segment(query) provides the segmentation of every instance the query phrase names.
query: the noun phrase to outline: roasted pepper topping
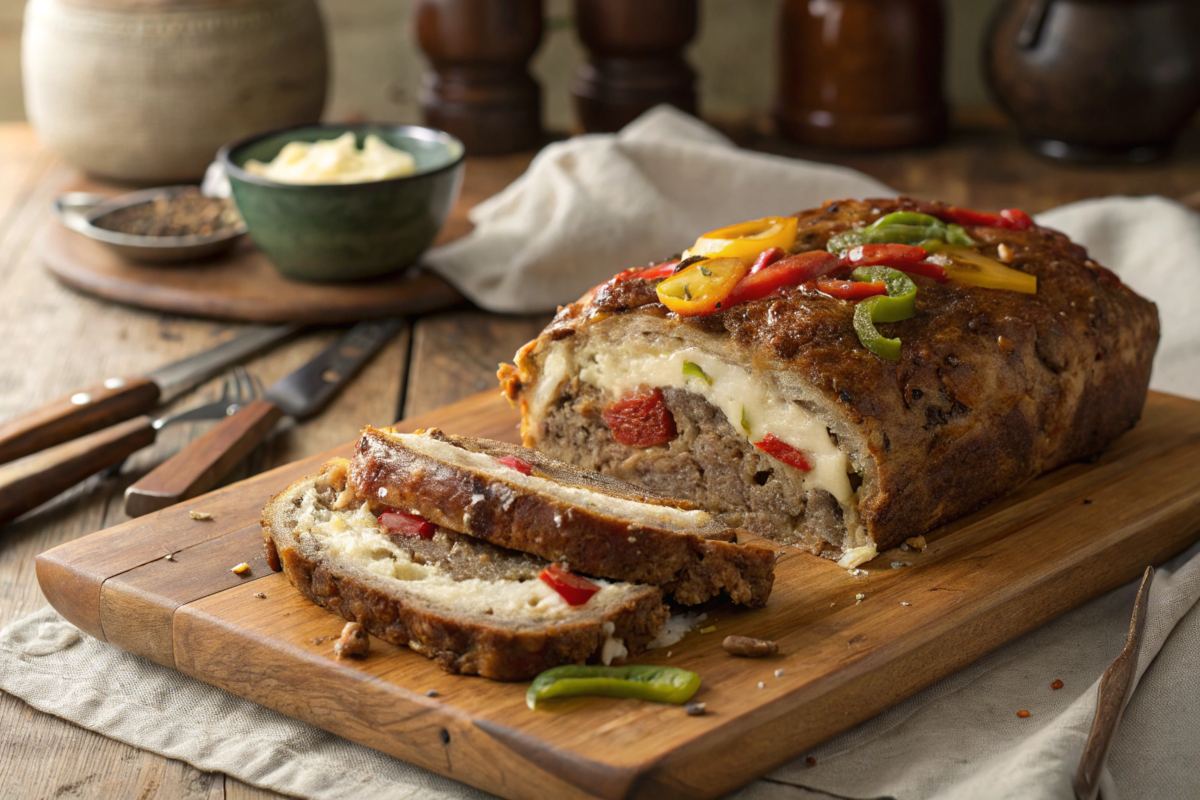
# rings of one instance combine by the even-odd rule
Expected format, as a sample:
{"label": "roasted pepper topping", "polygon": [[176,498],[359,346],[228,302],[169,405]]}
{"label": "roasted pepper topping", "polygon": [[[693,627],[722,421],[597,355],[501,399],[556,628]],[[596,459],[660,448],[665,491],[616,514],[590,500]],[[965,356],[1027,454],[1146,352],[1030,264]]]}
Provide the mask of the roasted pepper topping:
{"label": "roasted pepper topping", "polygon": [[769,295],[782,288],[794,286],[823,277],[838,269],[839,265],[838,259],[827,252],[816,250],[792,255],[770,264],[758,272],[745,276],[734,289],[725,306],[730,307],[760,299]]}
{"label": "roasted pepper topping", "polygon": [[671,310],[683,316],[693,316],[713,313],[721,309],[739,281],[747,274],[748,265],[739,259],[721,257],[696,262],[659,283],[656,290],[659,300]]}
{"label": "roasted pepper topping", "polygon": [[765,453],[786,464],[802,471],[809,471],[813,468],[804,457],[801,451],[782,441],[772,434],[768,433],[764,436],[763,440],[754,444],[754,446]]}
{"label": "roasted pepper topping", "polygon": [[830,252],[839,254],[846,250],[862,245],[891,243],[917,245],[929,239],[964,246],[973,246],[977,243],[957,224],[948,224],[933,216],[914,212],[893,212],[882,217],[871,225],[861,228],[848,230],[830,237],[826,247]]}
{"label": "roasted pepper topping", "polygon": [[864,282],[826,279],[817,282],[817,289],[823,293],[838,299],[853,301],[861,300],[874,296],[886,294],[886,286],[882,281]]}
{"label": "roasted pepper topping", "polygon": [[391,532],[407,537],[414,537],[427,540],[431,539],[436,531],[436,525],[420,516],[397,511],[385,511],[378,519],[379,523]]}
{"label": "roasted pepper topping", "polygon": [[688,701],[698,690],[701,680],[696,673],[675,667],[642,665],[602,666],[566,665],[546,670],[535,678],[527,691],[526,700],[529,709],[535,709],[544,700],[557,697],[584,696],[600,696],[637,699],[680,705]]}
{"label": "roasted pepper topping", "polygon": [[677,432],[673,418],[665,403],[661,390],[657,388],[645,393],[632,395],[611,403],[603,409],[602,415],[617,442],[630,447],[647,447],[664,444],[675,438]]}
{"label": "roasted pepper topping", "polygon": [[1032,294],[1037,293],[1037,280],[1035,276],[1011,268],[970,248],[938,243],[926,243],[933,254],[930,258],[944,268],[950,279],[967,284],[987,288],[1008,290]]}
{"label": "roasted pepper topping", "polygon": [[705,373],[699,365],[689,361],[684,361],[682,365],[682,372],[685,377],[694,377],[702,380],[706,383],[711,386],[713,381],[711,377]]}
{"label": "roasted pepper topping", "polygon": [[552,562],[539,573],[539,578],[553,589],[571,606],[585,605],[591,597],[600,591],[601,587],[585,578],[569,571],[556,562]]}
{"label": "roasted pepper topping", "polygon": [[684,257],[703,255],[711,258],[730,257],[741,259],[749,268],[764,251],[775,248],[787,251],[794,244],[798,223],[797,217],[767,217],[760,219],[729,226],[712,231],[699,238],[691,249],[684,253]]}
{"label": "roasted pepper topping", "polygon": [[784,250],[778,247],[774,247],[765,250],[756,258],[749,271],[748,275],[753,275],[759,272],[766,267],[784,257],[786,254]]}
{"label": "roasted pepper topping", "polygon": [[995,227],[1012,230],[1026,230],[1034,225],[1033,220],[1024,212],[1018,209],[1004,209],[998,215],[950,206],[940,212],[936,215],[943,220],[961,225],[969,225]]}
{"label": "roasted pepper topping", "polygon": [[856,306],[853,324],[861,344],[881,358],[888,360],[898,360],[900,356],[901,339],[884,337],[874,325],[879,322],[898,322],[915,316],[916,286],[908,276],[899,270],[883,267],[859,267],[852,274],[853,280],[865,282],[884,281],[888,295],[868,298]]}

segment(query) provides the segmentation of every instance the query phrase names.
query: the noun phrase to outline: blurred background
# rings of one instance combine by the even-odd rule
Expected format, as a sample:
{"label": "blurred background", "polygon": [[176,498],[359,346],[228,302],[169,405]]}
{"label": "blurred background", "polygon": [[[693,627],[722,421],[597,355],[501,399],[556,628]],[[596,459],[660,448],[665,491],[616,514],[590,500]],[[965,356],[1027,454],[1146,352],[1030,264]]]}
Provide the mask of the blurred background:
{"label": "blurred background", "polygon": [[[411,31],[412,0],[320,0],[332,57],[330,93],[324,117],[330,120],[357,118],[419,123],[418,89],[424,62]],[[699,74],[699,101],[706,117],[731,119],[769,110],[773,90],[774,28],[777,0],[701,0],[699,32],[686,53]],[[547,22],[541,46],[532,63],[532,72],[543,88],[544,124],[549,130],[568,130],[574,123],[569,87],[577,67],[587,59],[574,29],[571,0],[546,0]],[[970,109],[988,104],[980,51],[987,24],[1000,0],[947,0],[946,96],[953,108]],[[20,41],[25,0],[0,0],[0,122],[25,119],[20,72]]]}

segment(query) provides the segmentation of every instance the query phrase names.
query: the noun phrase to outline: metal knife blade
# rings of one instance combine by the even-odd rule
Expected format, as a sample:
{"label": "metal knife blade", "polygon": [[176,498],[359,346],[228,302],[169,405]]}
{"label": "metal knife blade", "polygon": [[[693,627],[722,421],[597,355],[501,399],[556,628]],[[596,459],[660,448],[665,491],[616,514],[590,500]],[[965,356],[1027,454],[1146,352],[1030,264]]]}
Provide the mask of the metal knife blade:
{"label": "metal knife blade", "polygon": [[305,326],[294,323],[267,327],[259,327],[205,351],[157,368],[144,375],[160,388],[160,403],[166,403],[219,372],[226,367],[245,359],[299,332]]}
{"label": "metal knife blade", "polygon": [[307,364],[273,384],[264,394],[265,398],[278,406],[287,415],[299,420],[307,419],[322,410],[340,389],[347,382],[392,338],[403,328],[403,320],[399,318],[360,322]]}

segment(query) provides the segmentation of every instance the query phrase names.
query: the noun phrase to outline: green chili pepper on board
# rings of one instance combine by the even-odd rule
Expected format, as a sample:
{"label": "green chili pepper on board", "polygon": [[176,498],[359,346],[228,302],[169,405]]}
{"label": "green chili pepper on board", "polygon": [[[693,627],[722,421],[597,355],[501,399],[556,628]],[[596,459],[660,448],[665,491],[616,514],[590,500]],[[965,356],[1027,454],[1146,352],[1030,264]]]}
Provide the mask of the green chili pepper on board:
{"label": "green chili pepper on board", "polygon": [[915,316],[915,298],[917,290],[912,280],[904,272],[886,267],[858,267],[851,275],[852,280],[868,282],[883,281],[887,289],[887,295],[868,298],[856,306],[853,322],[854,328],[862,345],[879,357],[888,360],[899,360],[902,341],[898,338],[888,338],[882,335],[874,325],[880,322],[898,322]]}
{"label": "green chili pepper on board", "polygon": [[544,700],[557,697],[584,696],[601,696],[640,699],[661,703],[682,704],[691,698],[699,688],[701,681],[696,673],[676,667],[645,665],[606,666],[568,665],[546,670],[535,677],[525,695],[528,708],[534,709]]}
{"label": "green chili pepper on board", "polygon": [[882,217],[870,225],[862,228],[851,229],[832,236],[827,243],[827,250],[838,255],[845,250],[865,244],[876,244],[891,243],[917,245],[929,240],[964,246],[977,246],[975,242],[960,225],[946,223],[934,216],[913,212],[893,212]]}

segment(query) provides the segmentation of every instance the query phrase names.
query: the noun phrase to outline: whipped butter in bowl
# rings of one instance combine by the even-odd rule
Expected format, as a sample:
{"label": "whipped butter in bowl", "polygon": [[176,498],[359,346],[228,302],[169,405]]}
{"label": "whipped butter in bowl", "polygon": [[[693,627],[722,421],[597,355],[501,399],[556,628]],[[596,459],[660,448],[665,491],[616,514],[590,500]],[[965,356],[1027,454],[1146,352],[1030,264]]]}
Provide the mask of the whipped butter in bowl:
{"label": "whipped butter in bowl", "polygon": [[228,177],[234,198],[254,241],[280,272],[289,278],[308,281],[351,281],[390,273],[409,267],[431,245],[449,213],[461,183],[464,153],[461,141],[443,132],[422,126],[374,124],[310,125],[259,135],[224,147],[217,156]]}
{"label": "whipped butter in bowl", "polygon": [[283,183],[304,184],[339,183],[361,183],[411,175],[417,170],[413,154],[392,146],[375,134],[366,134],[362,148],[357,147],[355,133],[348,131],[339,137],[312,142],[294,141],[287,143],[275,158],[267,164],[252,158],[244,164],[245,171]]}

